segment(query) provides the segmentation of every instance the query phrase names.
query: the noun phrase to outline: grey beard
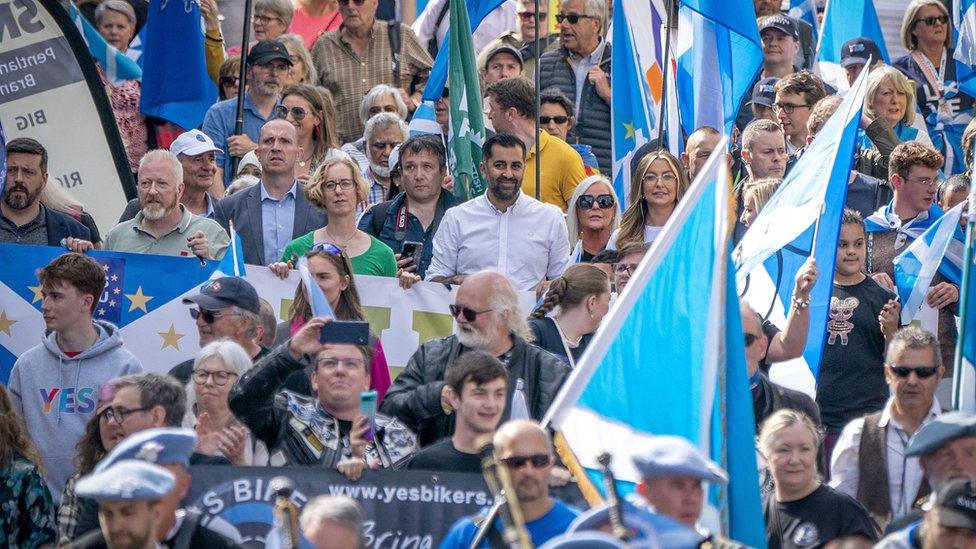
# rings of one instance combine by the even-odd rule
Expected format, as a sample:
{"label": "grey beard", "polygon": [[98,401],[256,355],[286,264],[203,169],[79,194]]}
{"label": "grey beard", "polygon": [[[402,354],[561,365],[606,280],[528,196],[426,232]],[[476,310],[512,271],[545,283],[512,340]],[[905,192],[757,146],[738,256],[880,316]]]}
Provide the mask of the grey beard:
{"label": "grey beard", "polygon": [[370,170],[377,176],[385,179],[390,177],[391,169],[387,164],[387,166],[383,166],[370,161]]}

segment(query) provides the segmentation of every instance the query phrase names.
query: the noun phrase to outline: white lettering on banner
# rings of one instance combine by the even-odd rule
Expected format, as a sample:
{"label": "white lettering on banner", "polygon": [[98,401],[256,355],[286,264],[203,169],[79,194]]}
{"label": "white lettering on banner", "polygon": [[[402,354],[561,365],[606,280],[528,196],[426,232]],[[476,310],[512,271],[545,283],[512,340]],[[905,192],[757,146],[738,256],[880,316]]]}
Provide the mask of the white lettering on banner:
{"label": "white lettering on banner", "polygon": [[43,51],[28,55],[17,55],[11,60],[0,64],[0,76],[19,71],[42,64],[50,60],[56,60],[57,57],[52,47],[47,47]]}

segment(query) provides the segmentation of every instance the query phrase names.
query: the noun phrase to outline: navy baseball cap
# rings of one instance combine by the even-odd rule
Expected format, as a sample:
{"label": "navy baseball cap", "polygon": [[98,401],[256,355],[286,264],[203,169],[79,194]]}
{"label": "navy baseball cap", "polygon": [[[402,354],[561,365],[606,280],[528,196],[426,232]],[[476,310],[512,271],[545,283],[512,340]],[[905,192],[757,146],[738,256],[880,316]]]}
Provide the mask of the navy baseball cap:
{"label": "navy baseball cap", "polygon": [[756,104],[772,108],[775,101],[776,92],[774,86],[780,79],[776,77],[767,77],[757,82],[753,88],[751,99],[747,104]]}
{"label": "navy baseball cap", "polygon": [[200,294],[182,300],[184,304],[195,304],[203,309],[213,311],[222,309],[232,306],[236,306],[256,314],[260,314],[260,302],[256,291],[252,285],[242,278],[238,277],[224,277],[208,281],[201,287]]}
{"label": "navy baseball cap", "polygon": [[799,33],[797,24],[795,19],[789,16],[779,14],[768,16],[761,19],[759,28],[760,34],[769,29],[776,29],[786,34],[795,40],[799,40]]}
{"label": "navy baseball cap", "polygon": [[289,65],[293,65],[291,58],[287,50],[282,42],[278,40],[263,40],[254,45],[246,57],[247,65],[264,65],[278,59],[285,61]]}
{"label": "navy baseball cap", "polygon": [[867,65],[869,58],[876,62],[882,58],[880,50],[874,41],[865,37],[859,37],[850,40],[844,43],[841,50],[841,66],[845,67],[856,64]]}

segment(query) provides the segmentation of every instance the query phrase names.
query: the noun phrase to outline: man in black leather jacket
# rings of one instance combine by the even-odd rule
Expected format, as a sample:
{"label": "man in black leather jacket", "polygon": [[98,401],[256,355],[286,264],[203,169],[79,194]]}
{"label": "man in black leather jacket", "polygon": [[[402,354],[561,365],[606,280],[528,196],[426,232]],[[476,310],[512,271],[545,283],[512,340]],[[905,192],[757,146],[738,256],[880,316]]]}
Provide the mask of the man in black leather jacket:
{"label": "man in black leather jacket", "polygon": [[457,323],[457,334],[448,337],[430,341],[421,345],[385,395],[381,411],[395,417],[419,434],[421,445],[425,446],[452,433],[454,418],[445,391],[444,373],[461,353],[475,349],[487,351],[505,364],[509,373],[507,404],[501,422],[507,421],[511,414],[512,395],[521,379],[530,418],[538,420],[542,418],[569,372],[569,368],[554,355],[528,343],[525,338],[530,332],[516,295],[509,282],[500,273],[483,272],[467,277],[458,289],[452,312]]}

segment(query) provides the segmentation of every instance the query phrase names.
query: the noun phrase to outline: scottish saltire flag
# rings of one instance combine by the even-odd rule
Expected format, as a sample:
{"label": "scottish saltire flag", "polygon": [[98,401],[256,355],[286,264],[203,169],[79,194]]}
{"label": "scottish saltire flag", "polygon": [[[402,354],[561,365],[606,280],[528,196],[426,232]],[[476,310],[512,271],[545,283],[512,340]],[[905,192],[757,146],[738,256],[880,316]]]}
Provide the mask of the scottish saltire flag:
{"label": "scottish saltire flag", "polygon": [[969,95],[976,97],[976,0],[953,0],[952,6],[956,40],[953,57],[956,63],[956,79],[960,89]]}
{"label": "scottish saltire flag", "polygon": [[820,276],[811,293],[809,309],[810,318],[806,348],[800,359],[779,365],[770,373],[778,383],[812,394],[818,373],[830,300],[837,244],[866,88],[867,71],[863,71],[842,103],[798,160],[777,191],[760,212],[734,251],[740,293],[760,315],[782,329],[790,308],[796,274],[809,256],[815,258]]}
{"label": "scottish saltire flag", "polygon": [[[881,207],[865,219],[865,225],[868,233],[895,231],[903,234],[908,239],[913,241],[919,238],[934,224],[943,217],[944,211],[934,202],[926,213],[919,215],[905,224],[893,212],[893,201]],[[962,277],[961,273],[962,269],[965,234],[957,227],[938,267],[938,271],[951,283],[959,285]]]}
{"label": "scottish saltire flag", "polygon": [[750,0],[679,0],[679,12],[677,58],[677,89],[682,129],[689,134],[699,127],[707,125],[731,135],[736,114],[744,96],[750,92],[755,78],[763,63],[762,48],[756,23],[754,7]]}
{"label": "scottish saltire flag", "polygon": [[479,168],[482,158],[481,148],[486,138],[481,88],[472,36],[472,28],[468,19],[468,9],[463,0],[450,0],[450,30],[446,40],[449,57],[450,101],[450,120],[448,142],[448,152],[455,181],[453,192],[460,200],[466,200],[482,194],[486,188]]}
{"label": "scottish saltire flag", "polygon": [[76,26],[83,37],[93,58],[102,68],[109,82],[114,83],[130,80],[138,80],[142,78],[142,70],[137,62],[121,52],[113,46],[109,45],[94,27],[82,16],[72,2],[67,2],[70,15]]}
{"label": "scottish saltire flag", "polygon": [[[94,313],[94,318],[109,321],[118,326],[129,350],[137,356],[148,371],[164,371],[195,354],[200,348],[182,341],[192,328],[195,341],[195,329],[181,298],[185,295],[197,293],[200,285],[207,280],[218,264],[215,260],[201,266],[199,259],[93,250],[87,254],[100,263],[106,272],[107,284]],[[6,383],[16,358],[23,352],[40,343],[45,327],[40,308],[43,299],[36,272],[56,257],[66,252],[64,248],[3,243],[0,247],[0,300],[0,383]]]}
{"label": "scottish saltire flag", "polygon": [[233,277],[246,277],[246,269],[243,257],[242,244],[240,237],[234,228],[232,221],[230,227],[230,242],[226,251],[219,263],[211,278],[218,278],[226,276]]}
{"label": "scottish saltire flag", "polygon": [[317,284],[309,270],[306,257],[300,257],[297,266],[303,283],[313,316],[318,317],[326,317],[335,318],[334,313],[323,291]]}
{"label": "scottish saltire flag", "polygon": [[168,121],[182,128],[195,128],[200,126],[208,108],[217,100],[217,88],[207,72],[204,48],[204,35],[201,30],[199,2],[170,0],[150,3],[146,25],[144,53],[142,57],[143,74],[140,109],[143,114]]}
{"label": "scottish saltire flag", "polygon": [[708,504],[723,515],[726,534],[751,547],[765,547],[764,523],[759,496],[754,444],[754,420],[746,370],[739,307],[734,288],[727,237],[729,225],[728,169],[725,160],[726,143],[724,139],[689,189],[617,301],[544,418],[565,436],[569,446],[589,473],[598,475],[597,455],[611,452],[616,479],[631,487],[641,479],[631,460],[641,449],[642,443],[661,433],[686,437],[729,472],[730,482],[726,489],[711,488]]}
{"label": "scottish saltire flag", "polygon": [[663,60],[664,38],[661,33],[664,23],[664,7],[660,0],[649,2],[635,2],[623,0],[614,0],[612,35],[613,48],[611,53],[612,111],[613,186],[615,191],[625,204],[629,203],[630,162],[635,150],[657,135],[662,125],[657,119],[660,113],[666,67]]}
{"label": "scottish saltire flag", "polygon": [[844,43],[854,38],[865,37],[874,41],[880,50],[885,63],[890,62],[884,38],[874,5],[873,0],[845,0],[841,2],[828,2],[824,16],[820,39],[817,49],[818,69],[823,80],[831,84],[841,91],[849,88],[846,72],[841,65],[841,49]]}
{"label": "scottish saltire flag", "polygon": [[815,44],[818,41],[820,26],[817,15],[816,0],[790,0],[787,14],[796,19],[804,21],[812,27],[813,31],[813,40]]}
{"label": "scottish saltire flag", "polygon": [[956,353],[959,366],[962,390],[959,395],[954,395],[953,408],[976,413],[976,252],[976,214],[972,205],[976,205],[976,185],[971,181],[968,203],[970,204],[967,225],[966,241],[967,245],[964,256],[967,261],[964,267],[964,278],[960,288],[960,302],[959,307],[961,328],[958,336]]}
{"label": "scottish saltire flag", "polygon": [[932,281],[956,233],[960,232],[959,223],[962,213],[964,201],[944,214],[932,224],[901,253],[893,259],[894,280],[899,298],[902,304],[901,315],[901,325],[907,325],[914,319],[924,301]]}

